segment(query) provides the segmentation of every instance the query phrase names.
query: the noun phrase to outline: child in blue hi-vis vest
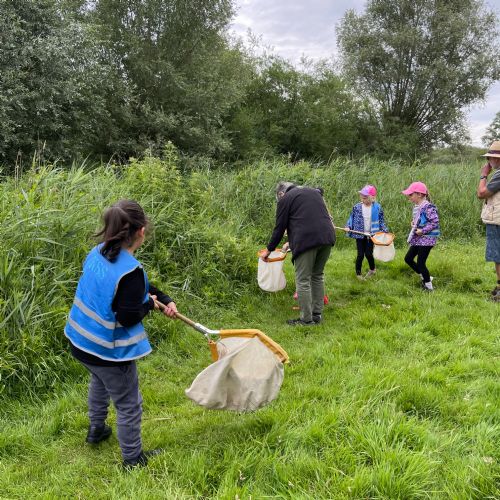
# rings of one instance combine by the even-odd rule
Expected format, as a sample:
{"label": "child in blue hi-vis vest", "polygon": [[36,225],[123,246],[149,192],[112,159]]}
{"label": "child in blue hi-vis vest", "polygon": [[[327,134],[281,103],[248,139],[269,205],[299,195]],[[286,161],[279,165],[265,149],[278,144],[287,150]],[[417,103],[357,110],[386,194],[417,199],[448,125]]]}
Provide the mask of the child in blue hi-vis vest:
{"label": "child in blue hi-vis vest", "polygon": [[[378,231],[389,232],[385,223],[383,210],[380,204],[375,201],[377,193],[375,186],[371,185],[366,185],[358,192],[360,196],[360,203],[355,204],[344,229],[366,233],[366,235],[348,232],[347,235],[356,240],[357,248],[357,256],[355,264],[355,271],[358,278],[363,280],[374,275],[376,271],[373,253],[373,243],[368,235],[372,235]],[[362,264],[365,256],[369,265],[369,270],[364,278],[362,275]]]}
{"label": "child in blue hi-vis vest", "polygon": [[120,200],[104,212],[104,228],[96,236],[102,236],[103,242],[92,249],[86,257],[74,299],[64,331],[69,340],[72,354],[90,372],[91,378],[89,387],[88,402],[90,423],[86,441],[91,444],[96,444],[109,438],[112,432],[106,422],[110,398],[116,407],[118,440],[121,448],[124,468],[146,465],[151,452],[144,452],[142,448],[141,433],[142,399],[139,389],[136,361],[152,351],[141,320],[155,307],[154,298],[167,305],[163,313],[174,319],[177,311],[174,301],[150,284],[140,262],[134,257],[134,253],[143,244],[148,220],[139,204],[131,200]]}
{"label": "child in blue hi-vis vest", "polygon": [[435,246],[440,235],[440,227],[438,211],[435,205],[430,202],[429,192],[426,185],[423,182],[417,181],[410,184],[408,188],[402,192],[414,205],[411,229],[407,239],[410,247],[405,257],[405,261],[416,273],[420,275],[423,290],[431,292],[433,288],[432,278],[426,264],[427,259],[431,250]]}

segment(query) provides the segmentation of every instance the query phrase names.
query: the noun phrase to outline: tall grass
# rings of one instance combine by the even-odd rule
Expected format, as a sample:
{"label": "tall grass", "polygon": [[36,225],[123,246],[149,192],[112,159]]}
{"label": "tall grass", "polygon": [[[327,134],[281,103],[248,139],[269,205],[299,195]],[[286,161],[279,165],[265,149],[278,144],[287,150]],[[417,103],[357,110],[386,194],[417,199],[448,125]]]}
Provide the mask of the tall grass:
{"label": "tall grass", "polygon": [[83,443],[88,424],[86,398],[88,377],[81,366],[71,381],[43,404],[29,405],[12,400],[0,407],[0,498],[191,499],[461,499],[499,499],[500,455],[500,397],[498,385],[498,304],[486,300],[486,292],[494,276],[493,267],[482,260],[482,241],[471,244],[444,242],[430,254],[429,265],[435,275],[436,292],[428,295],[419,289],[417,276],[398,257],[393,263],[379,264],[377,276],[363,283],[354,278],[354,248],[334,249],[326,268],[326,287],[331,301],[324,311],[324,322],[313,329],[286,327],[285,319],[293,316],[293,269],[288,259],[284,266],[289,285],[280,293],[257,292],[236,298],[231,307],[214,307],[216,318],[208,309],[200,311],[199,321],[213,327],[260,328],[286,349],[292,361],[285,368],[285,378],[278,399],[260,411],[243,414],[202,409],[186,398],[183,391],[211,360],[204,340],[196,331],[157,315],[147,321],[151,332],[169,331],[149,357],[139,363],[144,408],[143,435],[145,449],[162,447],[165,451],[142,469],[126,474],[120,469],[120,452],[115,433],[116,413],[112,410],[108,420],[114,432],[109,440],[94,448]]}
{"label": "tall grass", "polygon": [[[479,204],[474,195],[477,179],[477,165],[406,165],[395,162],[383,163],[366,158],[358,161],[337,159],[326,165],[313,165],[303,162],[291,164],[284,159],[276,158],[247,165],[236,171],[204,168],[183,174],[179,171],[175,154],[164,160],[150,157],[133,161],[126,167],[103,166],[92,168],[84,165],[67,170],[53,166],[37,166],[19,178],[3,178],[0,184],[1,201],[0,212],[0,391],[5,394],[38,393],[46,391],[72,368],[65,355],[66,346],[62,332],[84,257],[93,244],[92,234],[99,228],[101,211],[119,198],[133,198],[143,205],[154,224],[154,231],[140,254],[152,281],[177,297],[183,297],[188,311],[194,309],[230,306],[235,297],[255,292],[255,251],[266,244],[274,222],[274,185],[283,179],[324,188],[326,200],[337,224],[343,226],[353,204],[357,202],[357,191],[366,183],[376,184],[390,229],[399,236],[398,243],[403,244],[411,210],[400,191],[415,179],[426,182],[440,211],[444,239],[475,239],[484,231],[479,218]],[[339,237],[339,246],[346,246],[346,239]]]}
{"label": "tall grass", "polygon": [[211,204],[218,213],[228,214],[247,228],[254,238],[266,239],[269,235],[269,226],[273,224],[274,204],[273,189],[279,180],[288,180],[301,184],[323,188],[325,198],[336,224],[343,227],[348,218],[352,206],[359,201],[358,191],[366,184],[374,184],[379,192],[377,199],[383,206],[390,229],[401,237],[397,241],[404,244],[411,216],[411,206],[401,192],[413,181],[420,180],[426,183],[430,191],[432,200],[438,207],[441,217],[443,234],[446,239],[471,240],[484,234],[484,226],[480,219],[480,202],[475,195],[478,179],[479,161],[474,164],[441,165],[437,164],[403,164],[397,161],[382,162],[366,157],[360,160],[335,159],[327,165],[314,165],[304,162],[291,164],[279,159],[252,164],[237,173],[207,171],[197,174],[197,182],[218,195]]}

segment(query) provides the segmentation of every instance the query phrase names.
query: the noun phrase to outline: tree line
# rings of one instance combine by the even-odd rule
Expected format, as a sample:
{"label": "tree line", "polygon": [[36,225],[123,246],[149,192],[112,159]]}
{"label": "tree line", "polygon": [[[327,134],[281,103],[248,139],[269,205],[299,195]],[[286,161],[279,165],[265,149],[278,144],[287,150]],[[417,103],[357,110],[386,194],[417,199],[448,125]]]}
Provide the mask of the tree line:
{"label": "tree line", "polygon": [[497,79],[498,19],[480,0],[368,0],[364,12],[347,11],[338,28],[339,61],[296,66],[275,55],[257,55],[229,33],[229,26],[235,14],[234,0],[0,0],[0,162],[7,172],[17,164],[36,158],[45,160],[87,158],[121,162],[145,153],[160,154],[169,141],[188,158],[204,157],[227,163],[269,154],[286,154],[296,158],[327,160],[333,155],[394,154],[413,155],[439,144],[465,142],[464,109],[484,97],[490,85]]}

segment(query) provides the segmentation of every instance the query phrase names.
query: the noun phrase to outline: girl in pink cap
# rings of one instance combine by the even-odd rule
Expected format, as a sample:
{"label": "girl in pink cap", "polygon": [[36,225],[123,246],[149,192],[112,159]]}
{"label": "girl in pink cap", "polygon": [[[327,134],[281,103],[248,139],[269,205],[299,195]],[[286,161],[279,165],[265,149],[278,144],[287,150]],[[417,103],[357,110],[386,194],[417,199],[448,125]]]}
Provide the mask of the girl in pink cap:
{"label": "girl in pink cap", "polygon": [[426,266],[426,262],[430,252],[436,243],[437,239],[440,235],[439,218],[436,206],[430,202],[429,193],[425,184],[417,181],[410,184],[408,188],[402,192],[415,206],[413,210],[412,226],[407,240],[410,247],[405,257],[405,261],[416,273],[420,275],[422,282],[422,288],[426,291],[433,291],[432,278]]}
{"label": "girl in pink cap", "polygon": [[[376,188],[372,185],[365,185],[359,192],[360,198],[360,202],[354,206],[345,227],[346,231],[351,230],[366,233],[366,235],[348,232],[347,235],[356,240],[357,248],[357,256],[355,265],[355,269],[357,277],[362,280],[370,277],[374,275],[376,271],[373,253],[373,243],[368,236],[380,231],[389,232],[385,223],[383,210],[381,206],[375,199],[377,192]],[[365,256],[369,265],[369,270],[365,277],[362,276],[362,264]]]}

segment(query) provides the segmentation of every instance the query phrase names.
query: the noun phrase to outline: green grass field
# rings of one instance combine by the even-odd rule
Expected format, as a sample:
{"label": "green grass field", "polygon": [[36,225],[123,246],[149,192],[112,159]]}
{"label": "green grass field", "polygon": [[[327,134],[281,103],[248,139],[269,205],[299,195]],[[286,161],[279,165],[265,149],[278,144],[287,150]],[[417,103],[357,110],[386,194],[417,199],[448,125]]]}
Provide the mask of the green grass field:
{"label": "green grass field", "polygon": [[[74,377],[37,403],[12,400],[1,408],[0,437],[0,498],[214,498],[229,499],[294,498],[418,498],[469,499],[500,498],[500,467],[499,304],[486,300],[495,280],[492,264],[484,263],[484,242],[479,239],[471,243],[442,243],[432,252],[428,262],[437,291],[430,295],[419,290],[418,279],[403,263],[403,248],[398,248],[395,262],[378,265],[378,274],[369,282],[358,282],[354,275],[354,245],[334,250],[327,267],[327,291],[330,298],[322,326],[291,328],[283,323],[293,316],[293,269],[287,261],[288,287],[278,294],[266,294],[249,285],[251,293],[236,297],[229,308],[203,308],[196,320],[213,328],[259,328],[281,344],[291,356],[279,398],[268,407],[249,414],[209,411],[197,407],[183,395],[197,373],[210,362],[208,350],[201,335],[178,322],[156,317],[149,321],[151,334],[164,333],[153,354],[139,364],[144,406],[143,437],[146,448],[164,447],[165,453],[152,459],[147,468],[126,473],[120,469],[120,453],[115,435],[94,449],[85,444],[87,374],[75,364]],[[178,303],[179,310],[187,310],[188,304]]]}

